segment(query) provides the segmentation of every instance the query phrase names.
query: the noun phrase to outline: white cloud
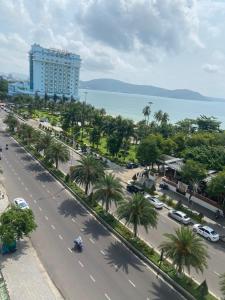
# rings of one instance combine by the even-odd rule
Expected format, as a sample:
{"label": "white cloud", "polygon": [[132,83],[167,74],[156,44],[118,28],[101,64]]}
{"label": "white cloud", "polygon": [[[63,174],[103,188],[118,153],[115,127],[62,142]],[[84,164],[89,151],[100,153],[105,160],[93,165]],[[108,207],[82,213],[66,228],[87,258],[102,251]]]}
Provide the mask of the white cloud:
{"label": "white cloud", "polygon": [[217,73],[221,72],[221,67],[217,65],[213,64],[204,64],[202,67],[205,72],[212,73]]}

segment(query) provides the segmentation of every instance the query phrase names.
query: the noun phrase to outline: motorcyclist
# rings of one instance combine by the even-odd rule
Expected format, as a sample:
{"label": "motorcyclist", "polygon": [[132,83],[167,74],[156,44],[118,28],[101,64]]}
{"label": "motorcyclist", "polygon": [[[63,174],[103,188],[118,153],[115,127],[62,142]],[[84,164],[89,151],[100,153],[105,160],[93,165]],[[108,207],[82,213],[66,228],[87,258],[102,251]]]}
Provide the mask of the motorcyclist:
{"label": "motorcyclist", "polygon": [[81,237],[82,236],[78,236],[74,241],[74,245],[80,248],[84,247],[83,246],[83,241]]}

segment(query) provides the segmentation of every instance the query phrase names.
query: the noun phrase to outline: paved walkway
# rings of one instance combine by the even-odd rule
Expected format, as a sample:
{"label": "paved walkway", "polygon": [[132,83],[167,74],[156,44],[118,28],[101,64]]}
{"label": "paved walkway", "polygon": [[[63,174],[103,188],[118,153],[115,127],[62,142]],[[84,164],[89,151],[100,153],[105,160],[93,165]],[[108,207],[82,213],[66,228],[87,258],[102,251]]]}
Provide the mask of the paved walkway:
{"label": "paved walkway", "polygon": [[[4,279],[6,283],[9,294],[11,300],[59,300],[63,299],[62,297],[52,282],[47,273],[43,267],[33,247],[29,238],[25,238],[25,239],[19,242],[17,246],[18,250],[13,254],[1,256],[1,269]],[[5,189],[0,182],[0,187],[1,195],[5,195],[3,199],[0,195],[0,214],[4,211],[9,204]]]}

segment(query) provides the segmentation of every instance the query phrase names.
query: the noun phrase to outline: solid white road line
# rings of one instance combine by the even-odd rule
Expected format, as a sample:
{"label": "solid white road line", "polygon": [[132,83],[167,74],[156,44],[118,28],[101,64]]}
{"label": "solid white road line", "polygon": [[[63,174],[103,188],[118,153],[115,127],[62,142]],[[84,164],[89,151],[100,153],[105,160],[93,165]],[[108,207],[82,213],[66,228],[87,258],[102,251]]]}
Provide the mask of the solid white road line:
{"label": "solid white road line", "polygon": [[136,287],[134,283],[130,280],[129,279],[130,284],[134,287]]}
{"label": "solid white road line", "polygon": [[78,261],[79,265],[83,268],[84,266],[82,262],[80,261]]}
{"label": "solid white road line", "polygon": [[111,298],[107,295],[109,294],[104,293],[106,294],[104,294],[107,299],[107,300],[111,300]]}
{"label": "solid white road line", "polygon": [[62,241],[63,239],[63,238],[60,234],[59,237]]}
{"label": "solid white road line", "polygon": [[96,281],[94,277],[91,275],[89,275],[92,281],[95,282]]}
{"label": "solid white road line", "polygon": [[53,225],[51,225],[51,227],[54,231],[55,230],[55,226]]}

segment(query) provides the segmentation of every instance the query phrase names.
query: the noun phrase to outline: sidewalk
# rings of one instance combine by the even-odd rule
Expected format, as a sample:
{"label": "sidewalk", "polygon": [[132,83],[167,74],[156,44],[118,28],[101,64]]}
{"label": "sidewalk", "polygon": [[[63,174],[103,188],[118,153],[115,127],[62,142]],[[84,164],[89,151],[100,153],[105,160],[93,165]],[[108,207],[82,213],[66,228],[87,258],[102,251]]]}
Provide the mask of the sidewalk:
{"label": "sidewalk", "polygon": [[[52,282],[44,268],[41,263],[33,247],[29,238],[26,238],[17,243],[17,251],[12,254],[1,256],[1,269],[4,279],[6,283],[9,294],[11,300],[55,300],[59,300],[63,299],[62,297]],[[6,192],[0,181],[0,190],[4,197],[0,199],[0,214],[5,210],[9,203]]]}

